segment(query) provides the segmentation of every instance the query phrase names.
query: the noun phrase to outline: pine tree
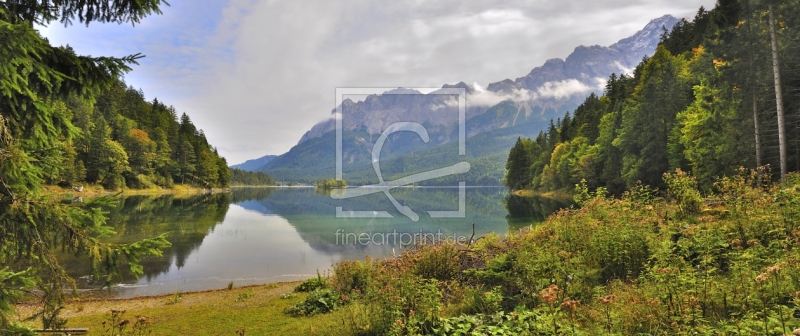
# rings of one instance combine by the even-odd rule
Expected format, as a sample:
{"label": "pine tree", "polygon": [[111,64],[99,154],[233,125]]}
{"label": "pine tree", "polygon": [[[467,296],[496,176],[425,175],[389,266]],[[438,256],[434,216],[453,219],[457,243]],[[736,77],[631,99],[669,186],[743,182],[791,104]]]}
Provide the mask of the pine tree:
{"label": "pine tree", "polygon": [[648,60],[642,70],[642,78],[634,93],[633,103],[622,112],[622,130],[614,143],[619,146],[623,153],[623,172],[628,188],[640,181],[646,185],[657,186],[662,185],[662,174],[679,165],[675,159],[670,160],[669,137],[673,130],[677,113],[686,108],[690,102],[688,88],[691,88],[679,78],[682,70],[682,58],[673,56],[664,47],[659,47],[653,57]]}
{"label": "pine tree", "polygon": [[91,100],[97,91],[111,84],[133,65],[140,55],[118,58],[79,56],[69,47],[54,47],[33,28],[34,24],[46,25],[54,21],[70,24],[74,19],[81,23],[100,22],[136,23],[145,16],[158,12],[159,0],[123,0],[113,1],[91,0],[55,0],[51,1],[0,1],[0,125],[0,247],[0,328],[7,334],[30,333],[8,319],[13,312],[12,303],[32,289],[40,290],[41,311],[39,315],[45,328],[62,326],[65,322],[57,316],[65,297],[64,288],[75,285],[53,253],[58,248],[86,256],[91,262],[95,278],[109,282],[120,278],[120,265],[126,262],[134,276],[143,273],[139,261],[143,255],[157,254],[168,245],[165,235],[126,244],[103,243],[100,239],[111,232],[99,207],[109,204],[109,198],[88,203],[72,205],[63,204],[40,197],[39,190],[50,172],[60,170],[64,162],[44,159],[60,149],[63,142],[75,139],[79,133],[68,110],[59,108],[57,102],[75,98]]}
{"label": "pine tree", "polygon": [[508,188],[512,190],[518,190],[527,187],[530,183],[532,159],[531,154],[534,143],[529,139],[525,139],[520,137],[510,151],[506,166],[507,172],[505,180],[505,183]]}

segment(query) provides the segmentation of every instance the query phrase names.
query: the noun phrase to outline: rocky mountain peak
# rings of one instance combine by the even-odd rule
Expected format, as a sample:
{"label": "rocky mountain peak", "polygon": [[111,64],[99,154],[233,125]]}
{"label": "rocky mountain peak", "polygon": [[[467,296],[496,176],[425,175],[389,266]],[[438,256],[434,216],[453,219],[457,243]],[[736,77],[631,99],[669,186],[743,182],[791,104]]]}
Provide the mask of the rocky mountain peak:
{"label": "rocky mountain peak", "polygon": [[636,64],[641,61],[642,57],[650,55],[656,48],[665,29],[668,31],[680,20],[671,15],[665,15],[661,17],[650,21],[644,28],[628,38],[625,38],[610,46],[610,48],[618,51],[626,56],[626,62],[631,66]]}
{"label": "rocky mountain peak", "polygon": [[475,92],[475,88],[472,86],[465,83],[465,82],[462,81],[458,83],[453,85],[447,84],[445,84],[441,87],[445,89],[450,88],[462,88],[466,89],[467,94],[470,94]]}

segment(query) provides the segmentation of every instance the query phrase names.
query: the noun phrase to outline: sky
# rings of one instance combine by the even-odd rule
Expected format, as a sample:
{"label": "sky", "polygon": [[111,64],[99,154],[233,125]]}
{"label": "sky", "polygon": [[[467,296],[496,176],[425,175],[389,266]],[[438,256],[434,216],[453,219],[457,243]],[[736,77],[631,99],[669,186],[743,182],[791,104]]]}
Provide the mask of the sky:
{"label": "sky", "polygon": [[556,1],[534,0],[519,1],[407,0],[386,1],[234,0],[170,0],[162,15],[147,17],[138,25],[99,24],[64,26],[56,22],[39,30],[55,45],[71,45],[79,54],[97,56],[123,56],[140,52],[146,56],[125,79],[128,84],[143,90],[148,101],[154,98],[188,114],[198,128],[203,129],[208,139],[232,165],[268,154],[277,155],[285,153],[315,124],[328,118],[335,107],[335,88],[340,87],[437,87],[462,81],[482,86],[505,79],[521,77],[550,58],[565,58],[578,45],[609,45],[640,30],[651,20],[667,14],[691,19],[701,5],[712,9],[714,0],[592,0]]}

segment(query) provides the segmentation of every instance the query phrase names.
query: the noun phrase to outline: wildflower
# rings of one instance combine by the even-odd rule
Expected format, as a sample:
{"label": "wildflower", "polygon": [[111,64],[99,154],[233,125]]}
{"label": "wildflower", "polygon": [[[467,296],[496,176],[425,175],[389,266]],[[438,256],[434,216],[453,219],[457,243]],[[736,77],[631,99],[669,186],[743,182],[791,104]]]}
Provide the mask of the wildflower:
{"label": "wildflower", "polygon": [[611,294],[603,297],[599,297],[599,301],[604,304],[608,304],[613,302],[615,298],[615,294]]}
{"label": "wildflower", "polygon": [[540,296],[547,304],[551,304],[555,302],[557,298],[557,295],[559,290],[557,285],[553,284],[547,288],[543,290],[540,294]]}
{"label": "wildflower", "polygon": [[695,297],[696,296],[691,296],[689,300],[689,301],[692,306],[697,306],[699,303],[699,298]]}
{"label": "wildflower", "polygon": [[578,300],[572,300],[567,297],[562,303],[560,306],[561,309],[568,311],[574,311],[580,303],[580,301]]}
{"label": "wildflower", "polygon": [[768,274],[764,273],[762,273],[756,277],[755,280],[756,282],[760,283],[766,281],[768,278]]}
{"label": "wildflower", "polygon": [[784,264],[786,263],[784,261],[773,266],[767,268],[767,273],[774,274],[779,272]]}

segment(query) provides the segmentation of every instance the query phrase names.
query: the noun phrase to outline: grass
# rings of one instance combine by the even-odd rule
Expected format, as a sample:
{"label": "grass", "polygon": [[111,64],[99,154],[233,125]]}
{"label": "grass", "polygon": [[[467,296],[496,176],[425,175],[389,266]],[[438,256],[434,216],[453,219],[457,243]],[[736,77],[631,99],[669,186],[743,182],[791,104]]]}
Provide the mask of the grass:
{"label": "grass", "polygon": [[[124,319],[134,319],[138,316],[146,316],[152,335],[234,335],[237,330],[244,329],[247,335],[328,335],[334,326],[342,323],[339,314],[320,315],[310,318],[295,318],[283,313],[284,309],[305,299],[306,293],[294,293],[281,298],[282,294],[291,293],[300,282],[292,282],[190,293],[182,293],[179,300],[175,300],[176,294],[128,299],[116,299],[85,301],[73,301],[66,306],[62,317],[68,318],[67,328],[90,327],[90,335],[104,335],[103,322],[110,319],[112,310],[125,310]],[[18,310],[22,316],[31,307],[19,306]]]}

